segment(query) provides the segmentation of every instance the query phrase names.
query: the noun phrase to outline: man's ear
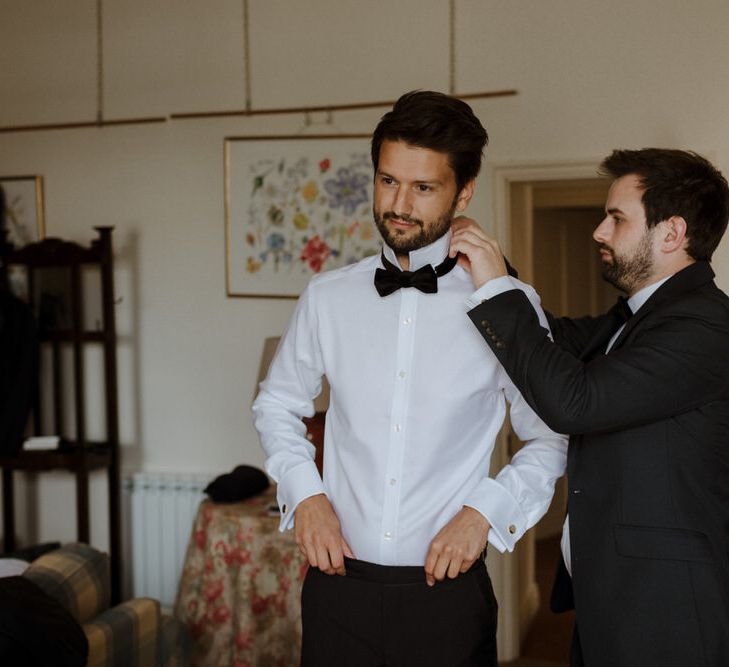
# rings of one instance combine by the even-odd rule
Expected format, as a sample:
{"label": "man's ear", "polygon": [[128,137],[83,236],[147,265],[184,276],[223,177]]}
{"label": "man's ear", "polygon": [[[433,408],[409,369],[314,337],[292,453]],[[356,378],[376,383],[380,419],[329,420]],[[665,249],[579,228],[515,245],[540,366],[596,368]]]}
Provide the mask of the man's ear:
{"label": "man's ear", "polygon": [[673,216],[659,223],[661,228],[658,230],[660,247],[662,252],[667,253],[675,252],[678,250],[685,250],[688,244],[688,240],[686,236],[687,226],[685,219],[680,216]]}
{"label": "man's ear", "polygon": [[456,198],[456,203],[455,207],[457,212],[463,212],[468,205],[473,195],[475,186],[475,180],[471,180],[465,184],[459,193]]}

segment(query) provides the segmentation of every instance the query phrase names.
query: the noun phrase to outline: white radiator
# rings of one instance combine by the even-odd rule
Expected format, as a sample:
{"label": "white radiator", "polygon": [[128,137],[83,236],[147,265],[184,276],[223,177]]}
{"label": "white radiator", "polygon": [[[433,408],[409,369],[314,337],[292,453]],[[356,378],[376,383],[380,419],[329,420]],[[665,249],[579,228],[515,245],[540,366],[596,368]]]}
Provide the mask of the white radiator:
{"label": "white radiator", "polygon": [[135,597],[144,596],[158,599],[163,607],[170,608],[174,605],[176,592],[193,523],[200,502],[205,496],[203,490],[214,475],[208,474],[137,473],[124,479],[124,487],[130,519],[129,534],[131,542],[131,594]]}

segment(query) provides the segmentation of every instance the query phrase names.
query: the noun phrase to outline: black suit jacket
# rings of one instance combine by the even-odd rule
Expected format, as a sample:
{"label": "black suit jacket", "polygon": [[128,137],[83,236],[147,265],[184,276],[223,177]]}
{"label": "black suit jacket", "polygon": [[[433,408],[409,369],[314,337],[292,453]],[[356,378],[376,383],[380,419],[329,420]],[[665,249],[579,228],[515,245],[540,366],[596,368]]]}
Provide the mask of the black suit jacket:
{"label": "black suit jacket", "polygon": [[611,313],[595,318],[551,320],[556,345],[551,342],[522,290],[511,290],[488,300],[468,313],[527,401],[553,430],[571,434],[568,459],[573,598],[585,663],[589,667],[726,667],[729,663],[729,298],[715,286],[710,264],[698,261],[666,281],[628,322],[608,355],[603,351],[619,323]]}

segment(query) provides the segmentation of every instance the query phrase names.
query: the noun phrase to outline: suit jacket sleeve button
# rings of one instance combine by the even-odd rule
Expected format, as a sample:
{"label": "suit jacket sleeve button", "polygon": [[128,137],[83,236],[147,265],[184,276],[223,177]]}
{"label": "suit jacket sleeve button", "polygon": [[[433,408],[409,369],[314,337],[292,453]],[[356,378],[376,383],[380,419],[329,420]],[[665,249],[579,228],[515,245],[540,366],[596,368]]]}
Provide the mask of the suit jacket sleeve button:
{"label": "suit jacket sleeve button", "polygon": [[504,342],[503,341],[499,341],[495,343],[495,347],[498,349],[504,349],[506,346]]}
{"label": "suit jacket sleeve button", "polygon": [[490,322],[487,320],[482,320],[481,323],[481,327],[486,329],[490,327]]}

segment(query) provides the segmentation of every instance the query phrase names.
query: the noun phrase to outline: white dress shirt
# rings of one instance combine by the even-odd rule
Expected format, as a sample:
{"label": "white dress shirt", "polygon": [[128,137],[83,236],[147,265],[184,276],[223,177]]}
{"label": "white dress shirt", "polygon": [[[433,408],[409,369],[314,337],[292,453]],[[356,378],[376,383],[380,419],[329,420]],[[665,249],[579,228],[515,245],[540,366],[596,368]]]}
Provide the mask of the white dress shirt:
{"label": "white dress shirt", "polygon": [[[253,406],[254,420],[267,456],[266,470],[278,484],[278,501],[282,511],[281,530],[292,527],[297,503],[313,495],[325,492],[341,522],[343,535],[358,559],[386,565],[423,565],[431,539],[465,505],[477,509],[490,523],[489,541],[500,551],[513,549],[518,539],[546,512],[552,497],[555,480],[565,472],[567,439],[552,432],[530,409],[467,316],[467,298],[473,290],[470,275],[458,266],[438,280],[438,293],[428,295],[410,287],[381,298],[373,286],[374,271],[382,265],[378,255],[314,277],[301,297]],[[301,417],[313,415],[313,399],[318,395],[324,374],[332,387],[326,419],[323,480],[319,475]],[[520,440],[528,442],[494,480],[488,475],[495,440],[504,420],[508,400],[512,426]],[[408,255],[412,272],[427,263],[437,266],[448,255],[449,235]],[[397,264],[394,252],[386,245],[385,256]]]}

